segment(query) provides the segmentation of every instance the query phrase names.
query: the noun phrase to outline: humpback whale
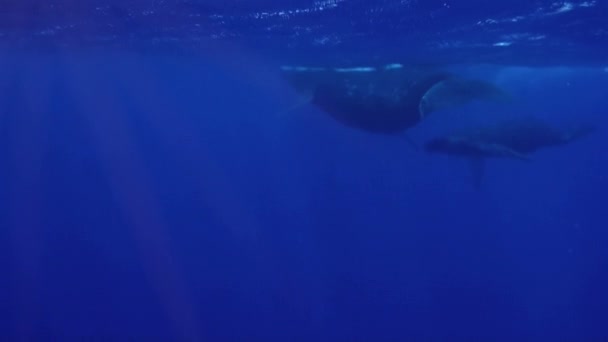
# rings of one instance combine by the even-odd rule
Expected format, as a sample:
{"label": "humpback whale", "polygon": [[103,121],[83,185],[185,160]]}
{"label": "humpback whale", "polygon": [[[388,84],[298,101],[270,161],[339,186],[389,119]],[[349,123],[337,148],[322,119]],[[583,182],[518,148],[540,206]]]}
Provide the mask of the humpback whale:
{"label": "humpback whale", "polygon": [[404,132],[418,123],[427,115],[438,110],[455,107],[476,100],[487,100],[494,101],[504,99],[508,97],[504,91],[491,83],[475,79],[468,79],[440,70],[428,67],[409,67],[399,64],[391,64],[377,67],[337,68],[315,67],[282,67],[283,74],[288,83],[305,96],[307,101],[320,109],[341,124],[368,132],[395,135]]}
{"label": "humpback whale", "polygon": [[484,160],[488,158],[508,158],[526,161],[530,160],[529,155],[542,148],[566,144],[586,136],[596,129],[591,125],[583,125],[568,129],[558,129],[539,119],[531,117],[525,117],[501,122],[493,125],[473,128],[458,133],[450,134],[432,139],[425,144],[425,149],[429,152],[465,157],[470,160],[476,187],[480,185],[483,176]]}

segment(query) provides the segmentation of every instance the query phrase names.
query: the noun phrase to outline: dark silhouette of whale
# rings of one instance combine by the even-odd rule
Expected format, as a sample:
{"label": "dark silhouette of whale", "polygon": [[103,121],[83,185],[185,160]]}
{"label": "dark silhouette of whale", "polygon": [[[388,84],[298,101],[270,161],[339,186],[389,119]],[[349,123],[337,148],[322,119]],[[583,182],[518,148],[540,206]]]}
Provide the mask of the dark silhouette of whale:
{"label": "dark silhouette of whale", "polygon": [[494,125],[474,128],[458,133],[451,134],[432,139],[425,144],[425,148],[428,152],[459,156],[469,158],[476,186],[480,185],[483,175],[484,159],[491,158],[509,158],[527,161],[530,160],[530,154],[542,148],[566,144],[583,137],[594,131],[595,127],[591,125],[583,125],[568,129],[558,129],[541,120],[531,117],[526,117],[504,121]]}
{"label": "dark silhouette of whale", "polygon": [[306,96],[307,102],[315,105],[337,121],[347,126],[374,133],[389,134],[399,134],[419,123],[426,115],[439,110],[465,104],[474,100],[486,100],[503,101],[509,98],[505,92],[492,84],[481,80],[466,79],[447,72],[427,67],[408,67],[398,64],[392,64],[379,67],[339,68],[283,67],[284,76],[291,85]]}

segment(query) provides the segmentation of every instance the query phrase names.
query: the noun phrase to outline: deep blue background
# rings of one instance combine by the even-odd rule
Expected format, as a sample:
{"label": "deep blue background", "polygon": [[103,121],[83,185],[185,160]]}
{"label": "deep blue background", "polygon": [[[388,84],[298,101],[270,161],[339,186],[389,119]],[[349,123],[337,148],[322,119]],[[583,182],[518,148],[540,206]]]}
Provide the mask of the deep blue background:
{"label": "deep blue background", "polygon": [[539,151],[531,163],[505,160],[489,161],[484,187],[478,192],[471,185],[465,161],[427,155],[397,138],[372,135],[340,126],[309,105],[282,115],[299,98],[267,65],[232,63],[228,57],[209,59],[129,54],[55,54],[40,55],[7,54],[2,66],[1,165],[2,335],[10,340],[18,336],[44,340],[104,336],[111,341],[130,337],[140,340],[421,340],[601,340],[607,338],[608,235],[605,208],[608,186],[604,107],[608,75],[600,70],[567,69],[479,68],[467,72],[490,78],[518,96],[515,104],[505,107],[477,103],[455,110],[438,113],[410,133],[419,142],[448,128],[520,114],[536,114],[553,122],[596,122],[601,129],[594,135],[570,145]]}
{"label": "deep blue background", "polygon": [[[435,1],[334,2],[338,5],[309,15],[253,20],[250,13],[276,13],[278,3],[167,1],[120,3],[96,1],[93,7],[70,1],[57,2],[54,7],[31,0],[0,5],[0,101],[0,340],[280,341],[436,341],[440,340],[527,341],[600,341],[608,339],[608,215],[608,140],[605,135],[608,79],[605,67],[605,3],[597,2],[557,16],[547,15],[565,4],[548,1],[495,3],[470,1],[468,6]],[[425,154],[398,138],[373,135],[341,126],[309,104],[285,111],[303,100],[277,75],[278,65],[291,62],[421,61],[449,61],[456,72],[493,81],[515,95],[515,102],[504,106],[477,103],[434,114],[408,133],[417,143],[452,129],[520,115],[536,115],[559,127],[591,122],[599,128],[594,134],[572,144],[538,151],[530,163],[508,160],[489,160],[482,190],[474,189],[465,160]],[[491,45],[514,32],[547,35],[546,40],[515,43],[507,49]],[[506,19],[526,15],[517,25],[501,22],[486,30],[475,23],[488,18]],[[292,1],[282,9],[315,8],[330,2]]]}

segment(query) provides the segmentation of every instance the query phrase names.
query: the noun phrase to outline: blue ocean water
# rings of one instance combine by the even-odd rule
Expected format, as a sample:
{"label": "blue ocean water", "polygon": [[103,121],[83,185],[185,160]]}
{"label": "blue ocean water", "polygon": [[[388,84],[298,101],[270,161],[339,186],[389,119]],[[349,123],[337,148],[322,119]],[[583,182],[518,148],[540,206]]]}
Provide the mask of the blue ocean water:
{"label": "blue ocean water", "polygon": [[[87,2],[26,0],[0,3],[0,339],[9,341],[608,341],[608,215],[608,140],[605,133],[608,80],[608,28],[604,1],[458,1],[386,0],[126,1],[98,0]],[[488,160],[481,189],[472,186],[469,166],[463,158],[428,154],[395,137],[373,134],[341,125],[298,94],[278,73],[281,65],[321,65],[356,66],[381,63],[430,64],[495,83],[514,96],[510,104],[476,102],[434,113],[408,131],[408,137],[420,144],[441,133],[531,114],[557,126],[593,124],[598,130],[577,142],[536,151],[529,162],[506,159]]]}

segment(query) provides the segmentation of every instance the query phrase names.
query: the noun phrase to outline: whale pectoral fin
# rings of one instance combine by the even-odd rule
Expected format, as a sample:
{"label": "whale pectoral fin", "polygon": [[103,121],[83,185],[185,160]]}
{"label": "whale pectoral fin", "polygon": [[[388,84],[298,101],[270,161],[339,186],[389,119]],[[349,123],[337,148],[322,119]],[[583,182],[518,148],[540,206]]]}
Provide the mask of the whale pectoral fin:
{"label": "whale pectoral fin", "polygon": [[505,156],[524,161],[531,161],[531,158],[526,155],[523,154],[514,150],[503,146],[503,151],[505,155]]}
{"label": "whale pectoral fin", "polygon": [[419,148],[418,144],[406,133],[403,134],[398,136],[406,142],[413,148],[416,150],[420,149]]}
{"label": "whale pectoral fin", "polygon": [[497,103],[509,103],[513,102],[513,97],[503,89],[492,83],[486,81],[474,79],[468,79],[457,77],[453,77],[438,82],[425,92],[419,104],[419,112],[422,119],[429,113],[441,110],[454,108],[465,105],[474,101],[487,101]]}
{"label": "whale pectoral fin", "polygon": [[495,84],[486,81],[476,80],[468,80],[462,86],[469,90],[467,93],[471,98],[471,100],[481,100],[504,104],[513,103],[515,99],[514,95]]}
{"label": "whale pectoral fin", "polygon": [[469,164],[472,177],[473,184],[476,189],[480,189],[482,184],[483,179],[485,172],[485,160],[481,157],[473,157],[469,159]]}
{"label": "whale pectoral fin", "polygon": [[299,109],[304,106],[309,104],[312,103],[313,96],[312,93],[311,94],[307,94],[303,96],[293,105],[287,109],[276,114],[277,117],[283,117],[290,113]]}
{"label": "whale pectoral fin", "polygon": [[596,130],[596,127],[592,125],[583,125],[585,126],[580,126],[563,134],[561,138],[562,142],[567,143],[577,140],[586,136],[592,133]]}
{"label": "whale pectoral fin", "polygon": [[481,144],[477,147],[487,154],[491,156],[498,157],[504,157],[516,159],[526,161],[532,160],[526,155],[516,151],[506,146],[498,144]]}

